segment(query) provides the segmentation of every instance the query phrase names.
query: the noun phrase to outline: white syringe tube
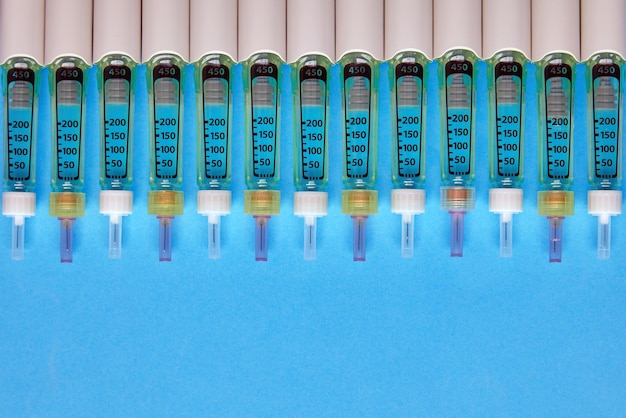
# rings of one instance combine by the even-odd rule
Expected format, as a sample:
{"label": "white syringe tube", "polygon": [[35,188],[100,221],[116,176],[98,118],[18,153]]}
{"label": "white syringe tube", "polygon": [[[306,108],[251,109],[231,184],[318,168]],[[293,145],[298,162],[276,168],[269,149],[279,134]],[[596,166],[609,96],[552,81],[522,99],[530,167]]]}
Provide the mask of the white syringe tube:
{"label": "white syringe tube", "polygon": [[382,18],[384,14],[384,5],[382,0],[336,0],[336,50],[335,48],[337,59],[350,52],[359,51],[363,51],[368,53],[377,59],[381,59],[384,55],[384,22]]}
{"label": "white syringe tube", "polygon": [[[209,0],[191,0],[190,9],[190,53],[191,61],[195,62],[202,58],[206,53],[216,53],[228,55],[232,60],[236,62],[238,58],[237,47],[237,1]],[[210,25],[206,23],[210,21]]]}
{"label": "white syringe tube", "polygon": [[405,50],[416,50],[428,57],[432,57],[433,53],[433,4],[432,0],[386,0],[384,14],[385,18],[384,33],[384,48],[386,60],[392,59],[398,52]]}
{"label": "white syringe tube", "polygon": [[287,0],[287,62],[293,62],[305,55],[324,55],[334,62],[335,58],[335,13],[334,0],[319,0],[314,2],[306,0]]}
{"label": "white syringe tube", "polygon": [[92,61],[92,1],[76,0],[47,0],[45,11],[45,61],[48,65],[58,57],[65,56],[77,56],[90,65]]}
{"label": "white syringe tube", "polygon": [[95,0],[93,18],[93,54],[94,62],[100,61],[105,56],[111,54],[121,54],[129,56],[137,63],[141,58],[141,0]]}
{"label": "white syringe tube", "polygon": [[147,62],[152,57],[158,54],[164,54],[171,53],[176,54],[186,61],[189,61],[189,0],[176,1],[162,0],[143,0],[142,7],[142,25],[141,50],[142,62]]}
{"label": "white syringe tube", "polygon": [[531,41],[530,0],[483,0],[482,19],[482,50],[484,57],[488,58],[493,56],[499,51],[521,51],[526,57],[530,57],[531,45]]}
{"label": "white syringe tube", "polygon": [[539,61],[552,52],[565,52],[573,55],[576,60],[580,60],[580,31],[579,8],[579,0],[532,0],[532,12],[531,16],[532,22],[532,61]]}
{"label": "white syringe tube", "polygon": [[284,23],[286,20],[286,5],[285,0],[239,0],[238,13],[238,52],[240,59],[246,59],[255,53],[262,51],[274,53],[284,59],[286,55],[286,26]]}
{"label": "white syringe tube", "polygon": [[[18,60],[22,58],[29,58],[35,61],[37,69],[44,61],[44,15],[45,9],[44,0],[28,0],[19,2],[4,0],[0,2],[0,64],[13,65],[8,62],[12,57]],[[31,162],[30,167],[31,177],[29,186],[19,191],[6,183],[12,183],[9,178],[5,178],[5,190],[2,194],[2,214],[12,218],[12,259],[19,260],[24,258],[24,218],[35,216],[36,194],[32,191],[35,183],[35,157],[30,155]],[[36,146],[34,135],[37,132],[33,121],[31,144],[31,152],[35,152]],[[5,148],[4,164],[8,164],[8,154],[9,150]],[[33,88],[36,92],[39,80],[38,75],[33,84]],[[33,106],[39,104],[35,93],[33,93]],[[33,119],[37,113],[35,109],[32,115]],[[4,129],[8,128],[6,119]],[[5,167],[5,176],[8,171]],[[9,142],[5,137],[5,143]],[[9,104],[5,102],[5,106]]]}
{"label": "white syringe tube", "polygon": [[622,58],[626,57],[626,36],[624,36],[624,21],[626,17],[626,2],[619,0],[581,0],[581,55],[583,60],[587,60],[594,54],[600,51],[611,51],[620,54]]}
{"label": "white syringe tube", "polygon": [[446,51],[454,49],[467,49],[473,51],[478,57],[482,56],[481,11],[481,0],[468,0],[464,1],[450,0],[435,0],[433,4],[433,41],[434,57],[441,57]]}
{"label": "white syringe tube", "polygon": [[0,3],[0,63],[4,63],[9,58],[14,56],[25,57],[23,56],[31,57],[40,64],[44,64],[44,13],[45,11],[44,0],[30,0],[20,1],[2,0]]}

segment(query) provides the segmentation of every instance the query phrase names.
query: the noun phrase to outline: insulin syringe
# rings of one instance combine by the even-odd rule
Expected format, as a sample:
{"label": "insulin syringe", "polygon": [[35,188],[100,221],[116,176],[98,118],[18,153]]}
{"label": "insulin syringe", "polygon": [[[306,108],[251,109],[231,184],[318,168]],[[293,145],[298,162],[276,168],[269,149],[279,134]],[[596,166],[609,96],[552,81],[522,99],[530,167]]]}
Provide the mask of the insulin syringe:
{"label": "insulin syringe", "polygon": [[120,258],[122,253],[122,217],[132,213],[133,203],[132,180],[132,166],[134,102],[137,61],[140,57],[141,29],[141,0],[94,0],[94,56],[97,60],[99,101],[100,139],[100,185],[102,189],[99,197],[100,213],[109,217],[109,258]]}
{"label": "insulin syringe", "polygon": [[[316,259],[316,218],[326,216],[328,209],[328,197],[325,191],[328,181],[329,97],[329,86],[330,68],[334,59],[335,42],[334,33],[334,0],[322,0],[315,2],[304,0],[288,0],[288,30],[287,57],[292,66],[294,150],[295,183],[297,190],[294,194],[294,214],[304,218],[304,258],[308,260]],[[309,31],[310,26],[316,28],[316,31]]]}
{"label": "insulin syringe", "polygon": [[425,209],[425,192],[422,188],[425,178],[425,121],[426,110],[425,81],[427,77],[427,68],[432,51],[432,0],[413,1],[409,0],[385,0],[385,57],[389,62],[391,119],[392,159],[392,179],[394,187],[391,194],[391,211],[402,216],[401,253],[403,258],[412,258],[414,253],[414,215],[423,213]]}
{"label": "insulin syringe", "polygon": [[58,218],[61,225],[61,237],[60,242],[61,262],[72,262],[73,242],[73,223],[76,217],[83,217],[85,207],[85,196],[82,192],[84,184],[84,153],[86,122],[86,89],[87,73],[92,57],[92,2],[79,0],[47,0],[46,5],[45,30],[45,54],[49,72],[50,96],[51,96],[52,174],[51,182],[53,191],[50,195],[50,215]]}
{"label": "insulin syringe", "polygon": [[570,190],[573,180],[573,131],[574,77],[573,71],[578,59],[580,46],[579,27],[579,0],[532,0],[532,55],[537,67],[538,111],[539,180],[541,189],[538,193],[538,213],[549,218],[549,262],[560,262],[562,251],[562,221],[565,216],[574,215],[574,192]]}
{"label": "insulin syringe", "polygon": [[[237,60],[237,1],[226,2],[221,0],[191,0],[190,29],[190,46],[191,58],[194,62],[196,99],[197,97],[196,138],[197,179],[199,188],[197,195],[197,211],[208,218],[209,229],[208,236],[208,257],[214,259],[220,258],[220,217],[231,213],[231,191],[227,190],[231,180],[232,89],[233,67]],[[206,25],[207,16],[211,16],[212,25]]]}
{"label": "insulin syringe", "polygon": [[588,212],[598,217],[597,257],[601,259],[610,258],[611,224],[611,217],[622,213],[622,194],[621,190],[622,166],[622,151],[621,116],[623,110],[622,97],[622,68],[626,51],[626,38],[624,34],[624,16],[626,16],[626,3],[621,0],[582,0],[581,5],[581,43],[582,57],[586,58],[586,69],[588,104],[588,169],[590,185],[593,189],[588,191]]}
{"label": "insulin syringe", "polygon": [[35,164],[39,82],[44,53],[44,0],[30,0],[18,2],[6,0],[0,0],[0,64],[2,64],[2,89],[4,104],[3,125],[2,125],[4,162],[3,175],[2,214],[13,218],[12,237],[12,259],[19,260],[24,258],[24,230],[25,218],[34,216],[36,203],[35,189]]}
{"label": "insulin syringe", "polygon": [[375,188],[377,173],[378,93],[378,58],[383,58],[383,15],[384,9],[382,0],[336,0],[336,53],[339,58],[342,107],[343,180],[345,188],[342,192],[342,213],[350,215],[353,220],[353,261],[366,261],[366,218],[378,212],[378,194]]}
{"label": "insulin syringe", "polygon": [[281,70],[286,47],[286,0],[239,0],[238,26],[239,56],[247,59],[243,62],[244,114],[245,179],[248,188],[244,193],[244,213],[255,217],[255,260],[260,261],[267,261],[268,251],[268,223],[270,216],[280,214],[279,168],[280,94]]}
{"label": "insulin syringe", "polygon": [[483,0],[483,53],[488,59],[487,77],[489,90],[488,126],[489,130],[489,171],[492,187],[489,192],[489,211],[500,215],[500,257],[512,257],[512,215],[523,211],[523,191],[522,187],[524,166],[523,162],[524,140],[525,99],[526,68],[530,54],[530,0]]}
{"label": "insulin syringe", "polygon": [[171,261],[172,241],[172,223],[174,216],[183,214],[184,198],[182,187],[182,140],[184,68],[188,59],[189,45],[189,1],[143,0],[142,9],[142,60],[146,65],[149,105],[149,140],[150,190],[148,194],[148,214],[155,215],[159,221],[159,261]]}
{"label": "insulin syringe", "polygon": [[441,172],[443,183],[440,200],[442,209],[448,211],[451,216],[450,250],[451,256],[459,257],[463,256],[463,218],[466,212],[474,208],[475,200],[475,190],[472,186],[475,174],[475,152],[474,148],[475,124],[475,106],[477,63],[481,54],[481,0],[471,0],[460,2],[453,0],[434,0],[434,49],[439,62],[441,139]]}

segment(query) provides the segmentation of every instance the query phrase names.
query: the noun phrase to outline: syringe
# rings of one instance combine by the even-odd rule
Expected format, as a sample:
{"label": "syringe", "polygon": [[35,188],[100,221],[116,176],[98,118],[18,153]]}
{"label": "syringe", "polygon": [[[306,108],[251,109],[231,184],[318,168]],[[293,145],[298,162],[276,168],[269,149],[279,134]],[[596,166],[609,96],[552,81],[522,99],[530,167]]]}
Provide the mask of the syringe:
{"label": "syringe", "polygon": [[346,189],[342,193],[342,213],[350,215],[353,220],[353,261],[366,261],[366,218],[378,212],[378,192],[374,189],[377,175],[378,91],[378,62],[376,57],[383,57],[383,17],[384,9],[382,0],[336,0],[336,51],[340,63],[343,129],[343,181]]}
{"label": "syringe", "polygon": [[469,0],[461,2],[454,0],[434,0],[434,50],[439,62],[441,139],[441,165],[443,185],[441,189],[441,208],[451,213],[451,256],[460,258],[463,254],[463,217],[468,210],[473,210],[475,202],[475,190],[472,186],[475,174],[475,152],[474,148],[475,126],[475,104],[477,69],[477,63],[481,54],[481,0]]}
{"label": "syringe", "polygon": [[[288,27],[287,57],[292,66],[294,146],[295,152],[294,163],[295,173],[294,214],[304,218],[304,258],[308,260],[316,259],[316,219],[326,215],[328,210],[328,197],[325,191],[328,181],[329,95],[330,68],[335,57],[335,46],[334,29],[335,19],[334,0],[322,0],[315,2],[304,0],[288,0]],[[306,28],[317,28],[313,32]]]}
{"label": "syringe", "polygon": [[172,221],[175,215],[183,215],[184,203],[184,196],[181,190],[182,183],[183,90],[185,75],[184,68],[188,59],[189,47],[189,1],[143,0],[142,9],[142,61],[146,64],[149,104],[149,123],[150,183],[151,189],[148,193],[148,214],[156,215],[159,222],[159,261],[171,261],[172,241]]}
{"label": "syringe", "polygon": [[52,125],[52,192],[50,196],[50,215],[58,218],[61,225],[61,237],[60,242],[61,262],[72,262],[73,242],[73,223],[76,217],[84,216],[85,196],[82,192],[84,184],[84,152],[86,121],[86,87],[87,73],[92,57],[92,2],[80,0],[47,0],[45,19],[45,54],[49,69],[49,76],[51,103],[50,117]]}
{"label": "syringe", "polygon": [[626,2],[619,0],[582,0],[581,5],[581,42],[582,56],[585,57],[588,99],[588,169],[590,185],[594,190],[588,190],[588,213],[598,217],[598,232],[597,255],[601,260],[610,258],[611,217],[622,213],[622,194],[621,190],[622,166],[622,146],[621,117],[623,109],[621,88],[623,58],[626,53],[626,38],[623,32],[626,13]]}
{"label": "syringe", "polygon": [[[232,86],[233,68],[237,59],[237,1],[207,0],[192,0],[190,19],[190,44],[191,58],[194,62],[197,105],[196,124],[197,128],[196,139],[197,178],[199,189],[197,196],[197,211],[208,218],[209,229],[208,238],[208,258],[216,259],[220,257],[220,217],[231,212],[231,191],[226,189],[231,181]],[[206,24],[207,16],[211,16],[211,25]]]}
{"label": "syringe", "polygon": [[538,140],[539,156],[539,182],[542,189],[538,193],[538,214],[547,216],[549,223],[549,262],[560,262],[562,251],[562,221],[565,216],[574,215],[574,192],[570,190],[573,180],[573,125],[574,81],[573,71],[579,55],[580,44],[579,29],[579,0],[532,0],[532,55],[537,67],[538,102],[539,116],[538,122],[539,134]]}
{"label": "syringe", "polygon": [[525,102],[524,97],[528,58],[530,51],[530,0],[483,0],[483,54],[488,58],[489,114],[489,171],[492,187],[489,192],[489,211],[500,215],[500,257],[512,257],[512,215],[523,211],[523,173]]}
{"label": "syringe", "polygon": [[2,63],[2,87],[4,103],[3,125],[4,147],[3,191],[2,196],[2,214],[13,218],[12,237],[12,259],[19,260],[24,259],[24,231],[25,217],[35,216],[36,197],[34,192],[35,184],[35,164],[39,82],[44,53],[44,0],[29,0],[18,2],[6,0],[0,0],[0,63]]}
{"label": "syringe", "polygon": [[279,180],[280,108],[280,95],[281,69],[286,47],[286,0],[240,0],[238,18],[238,51],[240,57],[249,57],[243,62],[244,110],[245,177],[248,189],[244,193],[244,213],[252,215],[255,219],[255,260],[260,261],[267,261],[268,245],[268,221],[271,216],[280,214],[280,192],[277,188]]}
{"label": "syringe", "polygon": [[426,108],[425,81],[427,77],[428,57],[432,55],[432,0],[413,1],[409,0],[385,0],[385,57],[389,62],[389,71],[391,92],[390,101],[391,105],[392,173],[393,189],[391,195],[391,211],[402,215],[401,253],[403,258],[412,258],[414,253],[414,230],[413,221],[414,215],[423,213],[425,209],[425,191],[421,188],[425,179],[425,124]]}
{"label": "syringe", "polygon": [[100,136],[100,213],[109,216],[109,258],[120,258],[122,253],[122,217],[132,213],[133,203],[132,180],[132,162],[134,115],[134,99],[137,61],[140,57],[141,29],[141,0],[94,0],[94,56],[97,60],[99,100]]}

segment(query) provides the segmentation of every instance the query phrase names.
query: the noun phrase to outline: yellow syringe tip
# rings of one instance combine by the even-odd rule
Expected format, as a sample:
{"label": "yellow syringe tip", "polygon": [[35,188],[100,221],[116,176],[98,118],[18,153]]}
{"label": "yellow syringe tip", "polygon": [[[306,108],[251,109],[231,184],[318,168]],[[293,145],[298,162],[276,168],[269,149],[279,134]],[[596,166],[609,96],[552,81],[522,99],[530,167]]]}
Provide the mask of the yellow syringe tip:
{"label": "yellow syringe tip", "polygon": [[61,218],[72,218],[84,216],[85,206],[85,193],[67,192],[52,192],[50,196],[49,212],[50,216]]}
{"label": "yellow syringe tip", "polygon": [[538,191],[538,214],[544,216],[570,216],[574,214],[574,192],[570,191],[554,190],[548,191]]}
{"label": "yellow syringe tip", "polygon": [[250,215],[256,215],[267,216],[278,215],[280,212],[280,191],[276,190],[246,190],[244,193],[244,213]]}
{"label": "yellow syringe tip", "polygon": [[184,194],[182,191],[166,190],[154,190],[148,192],[148,212],[150,215],[165,216],[171,216],[182,215],[184,211]]}
{"label": "yellow syringe tip", "polygon": [[342,190],[342,213],[357,216],[365,216],[377,214],[378,210],[378,192],[375,190]]}

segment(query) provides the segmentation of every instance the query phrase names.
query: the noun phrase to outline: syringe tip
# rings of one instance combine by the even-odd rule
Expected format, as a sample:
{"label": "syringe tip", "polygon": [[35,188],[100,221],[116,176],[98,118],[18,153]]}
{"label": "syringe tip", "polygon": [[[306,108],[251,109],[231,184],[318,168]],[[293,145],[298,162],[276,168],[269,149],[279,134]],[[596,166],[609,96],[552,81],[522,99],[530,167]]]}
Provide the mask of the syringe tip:
{"label": "syringe tip", "polygon": [[464,219],[465,211],[450,210],[451,218],[451,251],[450,253],[452,257],[463,257],[464,224]]}
{"label": "syringe tip", "polygon": [[353,222],[353,261],[366,261],[366,222],[367,216],[352,216]]}
{"label": "syringe tip", "polygon": [[13,217],[12,246],[12,260],[23,260],[24,258],[24,217],[18,216]]}
{"label": "syringe tip", "polygon": [[267,261],[268,257],[268,224],[269,216],[261,215],[255,215],[254,218],[256,220],[255,233],[255,261]]}
{"label": "syringe tip", "polygon": [[501,214],[500,219],[500,256],[504,258],[512,257],[512,218],[510,214]]}
{"label": "syringe tip", "polygon": [[220,215],[210,215],[208,218],[209,227],[208,225],[208,257],[211,259],[219,259],[221,255],[220,244]]}
{"label": "syringe tip", "polygon": [[548,216],[549,224],[549,262],[561,262],[562,256],[562,223],[563,217],[559,216]]}
{"label": "syringe tip", "polygon": [[111,216],[109,224],[109,258],[116,259],[121,258],[122,252],[122,216]]}
{"label": "syringe tip", "polygon": [[172,224],[173,216],[156,216],[159,221],[159,261],[171,261],[172,245]]}
{"label": "syringe tip", "polygon": [[304,260],[316,260],[316,217],[312,216],[310,217],[305,217],[304,228]]}
{"label": "syringe tip", "polygon": [[412,214],[402,214],[402,233],[401,254],[402,258],[413,258],[414,254],[414,233],[413,218],[414,218]]}
{"label": "syringe tip", "polygon": [[60,261],[63,263],[71,263],[73,260],[73,223],[76,218],[59,218],[60,223],[61,227],[60,234]]}
{"label": "syringe tip", "polygon": [[611,228],[611,216],[600,216],[598,220],[598,250],[597,255],[598,259],[609,259],[610,257]]}

